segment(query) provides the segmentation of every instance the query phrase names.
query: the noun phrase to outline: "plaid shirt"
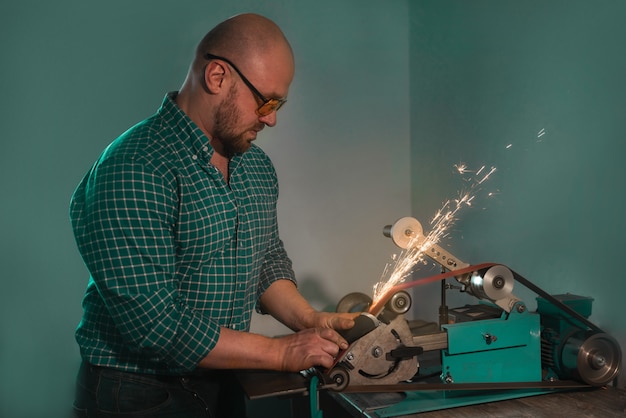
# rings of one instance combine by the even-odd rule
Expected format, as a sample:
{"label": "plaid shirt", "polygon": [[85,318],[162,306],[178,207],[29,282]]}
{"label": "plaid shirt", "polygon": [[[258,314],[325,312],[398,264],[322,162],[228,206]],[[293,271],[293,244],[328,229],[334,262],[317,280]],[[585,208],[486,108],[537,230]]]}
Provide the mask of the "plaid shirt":
{"label": "plaid shirt", "polygon": [[252,311],[263,293],[276,279],[295,280],[291,263],[279,238],[276,215],[278,184],[272,163],[263,151],[253,145],[250,150],[231,159],[229,184],[216,168],[209,163],[213,150],[204,134],[174,102],[176,93],[169,93],[156,114],[133,127],[112,143],[103,153],[76,189],[71,201],[70,216],[78,248],[91,275],[83,302],[84,314],[75,334],[83,358],[93,364],[141,373],[180,374],[192,371],[217,343],[221,326],[243,331],[249,330]]}

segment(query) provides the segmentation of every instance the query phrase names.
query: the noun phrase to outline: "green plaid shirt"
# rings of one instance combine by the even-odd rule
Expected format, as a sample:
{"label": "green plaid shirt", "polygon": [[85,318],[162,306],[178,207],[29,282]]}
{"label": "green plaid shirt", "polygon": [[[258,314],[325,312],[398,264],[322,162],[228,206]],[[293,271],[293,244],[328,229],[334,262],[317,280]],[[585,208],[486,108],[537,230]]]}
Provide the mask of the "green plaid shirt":
{"label": "green plaid shirt", "polygon": [[213,152],[207,138],[174,102],[176,93],[169,93],[156,114],[133,127],[113,142],[103,153],[76,189],[71,201],[70,216],[78,248],[91,275],[83,302],[84,314],[75,334],[83,358],[93,364],[142,373],[181,374],[192,371],[217,343],[221,326],[248,332],[252,312],[262,294],[277,279],[295,280],[291,263],[279,238],[276,215],[278,188],[277,178],[271,160],[256,145],[244,153],[233,157],[230,163],[230,183],[209,162]]}

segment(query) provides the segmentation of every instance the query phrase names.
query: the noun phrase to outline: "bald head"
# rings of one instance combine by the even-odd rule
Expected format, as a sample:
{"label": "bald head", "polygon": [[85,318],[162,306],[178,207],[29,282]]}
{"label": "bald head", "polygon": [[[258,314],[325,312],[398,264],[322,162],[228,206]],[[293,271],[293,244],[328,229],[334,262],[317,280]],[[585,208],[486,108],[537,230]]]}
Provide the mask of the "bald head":
{"label": "bald head", "polygon": [[278,48],[291,50],[288,42],[280,28],[272,21],[262,16],[254,14],[241,14],[228,19],[219,24],[206,35],[200,42],[196,51],[196,56],[201,57],[208,52],[217,55],[228,55],[230,59],[239,63],[248,57]]}
{"label": "bald head", "polygon": [[282,97],[286,92],[283,85],[281,89],[276,84],[277,80],[287,81],[287,85],[292,81],[294,70],[294,59],[291,47],[281,29],[271,20],[256,14],[240,14],[221,22],[205,35],[199,43],[196,49],[194,59],[191,65],[186,79],[181,89],[183,96],[199,94],[206,89],[206,83],[207,53],[226,58],[237,66],[256,87],[269,97]]}
{"label": "bald head", "polygon": [[[196,48],[195,58],[193,67],[201,69],[205,63],[205,55],[209,53],[228,58],[243,70],[250,66],[262,64],[261,62],[272,56],[288,57],[293,63],[293,56],[291,48],[281,29],[271,20],[256,14],[241,14],[230,18],[220,23],[204,36]],[[264,71],[271,71],[271,62],[257,70]]]}

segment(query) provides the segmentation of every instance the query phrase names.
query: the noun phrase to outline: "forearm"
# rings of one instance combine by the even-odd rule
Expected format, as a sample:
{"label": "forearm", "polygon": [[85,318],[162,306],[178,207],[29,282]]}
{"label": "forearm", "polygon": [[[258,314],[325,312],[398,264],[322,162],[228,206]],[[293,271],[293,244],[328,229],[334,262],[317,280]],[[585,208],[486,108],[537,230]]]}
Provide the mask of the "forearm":
{"label": "forearm", "polygon": [[279,351],[278,340],[257,334],[245,332],[235,331],[228,328],[221,328],[219,338],[217,343],[207,356],[203,358],[199,364],[199,367],[213,369],[251,369],[282,370]]}
{"label": "forearm", "polygon": [[342,313],[320,312],[314,309],[304,298],[299,292],[293,282],[289,280],[277,280],[265,292],[260,300],[265,311],[290,328],[296,331],[314,328],[328,328],[338,330],[343,330],[351,328],[354,324],[353,319],[360,313]]}
{"label": "forearm", "polygon": [[346,349],[348,343],[333,330],[327,328],[315,329],[309,329],[281,337],[271,338],[259,335],[222,328],[218,342],[205,358],[197,365],[202,368],[215,369],[257,369],[295,372],[315,366],[330,367],[339,351],[339,347]]}
{"label": "forearm", "polygon": [[264,310],[286,326],[295,331],[309,328],[313,328],[317,326],[314,322],[315,311],[299,292],[293,282],[289,280],[276,280],[264,293],[260,300],[262,306]]}
{"label": "forearm", "polygon": [[265,310],[297,333],[277,338],[271,338],[256,334],[236,331],[226,328],[221,328],[217,343],[198,365],[203,368],[224,369],[258,369],[292,371],[303,370],[313,366],[331,367],[340,348],[345,350],[349,344],[333,329],[348,329],[354,325],[353,317],[359,314],[344,314],[317,312],[300,294],[292,280],[278,280],[271,285],[262,296],[260,302]]}

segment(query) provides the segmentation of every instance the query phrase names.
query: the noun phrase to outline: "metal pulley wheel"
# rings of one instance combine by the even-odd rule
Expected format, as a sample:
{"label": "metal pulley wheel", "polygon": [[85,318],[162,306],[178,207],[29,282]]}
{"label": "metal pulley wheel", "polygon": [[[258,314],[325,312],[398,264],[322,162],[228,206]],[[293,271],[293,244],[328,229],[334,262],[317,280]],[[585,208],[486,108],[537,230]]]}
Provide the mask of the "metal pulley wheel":
{"label": "metal pulley wheel", "polygon": [[336,391],[342,391],[348,386],[350,378],[348,372],[342,367],[335,367],[329,372],[328,377],[331,382],[335,384],[335,386],[331,388]]}
{"label": "metal pulley wheel", "polygon": [[411,243],[415,243],[424,238],[422,226],[418,220],[412,217],[405,217],[398,220],[392,225],[386,225],[383,229],[383,234],[391,239],[399,248],[407,249]]}
{"label": "metal pulley wheel", "polygon": [[398,315],[406,313],[409,309],[411,305],[412,301],[410,295],[405,291],[401,290],[394,294],[385,305],[385,308]]}
{"label": "metal pulley wheel", "polygon": [[511,295],[514,285],[514,276],[511,270],[505,266],[501,265],[495,265],[483,272],[471,276],[469,287],[469,292],[480,299],[495,301],[505,298]]}
{"label": "metal pulley wheel", "polygon": [[615,339],[607,334],[603,333],[597,333],[589,336],[580,335],[569,338],[563,347],[562,354],[562,363],[565,369],[569,370],[572,374],[587,384],[594,386],[602,386],[607,384],[617,377],[620,368],[621,358],[621,351],[619,345]]}
{"label": "metal pulley wheel", "polygon": [[363,293],[357,292],[353,292],[355,293],[350,293],[343,297],[338,303],[336,308],[336,312],[345,313],[366,312],[371,304],[372,302],[371,297]]}

